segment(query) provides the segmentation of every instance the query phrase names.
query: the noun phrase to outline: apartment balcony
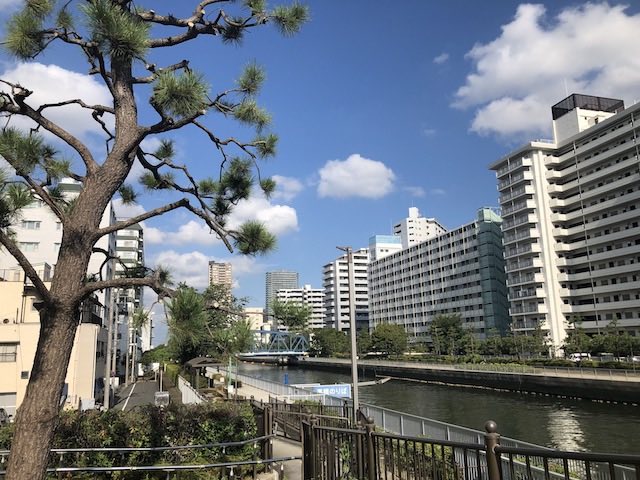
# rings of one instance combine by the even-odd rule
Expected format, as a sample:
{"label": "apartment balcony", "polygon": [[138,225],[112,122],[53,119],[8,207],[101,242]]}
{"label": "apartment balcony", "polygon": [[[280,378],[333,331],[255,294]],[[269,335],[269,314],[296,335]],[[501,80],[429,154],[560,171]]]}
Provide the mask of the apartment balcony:
{"label": "apartment balcony", "polygon": [[[637,308],[638,304],[637,300],[633,299],[633,300],[602,303],[597,304],[597,308],[598,312],[612,311],[616,312],[625,309],[630,309]],[[574,313],[590,313],[595,311],[596,307],[594,305],[572,305],[571,311]]]}
{"label": "apartment balcony", "polygon": [[548,308],[543,304],[539,304],[532,306],[512,306],[509,310],[510,316],[517,316],[537,314],[544,314],[548,313]]}
{"label": "apartment balcony", "polygon": [[514,174],[509,178],[503,180],[498,183],[498,190],[500,191],[505,189],[509,187],[513,187],[523,182],[529,182],[533,180],[533,173],[529,171],[523,171],[518,173]]}
{"label": "apartment balcony", "polygon": [[539,273],[530,273],[528,274],[520,275],[516,277],[508,278],[506,283],[508,287],[515,287],[520,285],[524,285],[534,283],[544,283],[544,278],[543,274]]}
{"label": "apartment balcony", "polygon": [[526,288],[528,289],[516,289],[508,293],[508,297],[510,301],[525,300],[529,300],[539,298],[546,298],[546,292],[542,288],[536,289]]}
{"label": "apartment balcony", "polygon": [[567,204],[578,203],[582,200],[583,202],[589,200],[594,199],[594,197],[598,197],[616,190],[623,190],[636,185],[637,179],[635,175],[629,175],[631,176],[620,179],[590,190],[583,190],[581,197],[578,194],[571,198],[571,202],[567,201]]}
{"label": "apartment balcony", "polygon": [[640,199],[640,190],[626,195],[602,202],[598,202],[597,204],[589,206],[583,209],[579,209],[566,214],[566,220],[570,221],[581,217],[584,215],[590,215],[602,211],[607,211],[614,207],[619,205],[623,202],[632,202]]}
{"label": "apartment balcony", "polygon": [[507,264],[506,270],[508,274],[509,273],[534,268],[542,268],[543,264],[542,260],[539,258],[530,258],[528,259],[524,259],[519,262],[515,262],[511,264]]}
{"label": "apartment balcony", "polygon": [[572,297],[573,296],[593,295],[591,294],[599,295],[607,293],[612,293],[614,294],[624,292],[634,291],[640,288],[640,281],[633,282],[619,283],[611,285],[597,285],[592,289],[591,287],[578,289],[569,290]]}
{"label": "apartment balcony", "polygon": [[525,158],[523,157],[518,160],[514,161],[498,170],[496,173],[497,178],[499,178],[522,167],[529,167],[533,164],[530,158]]}
{"label": "apartment balcony", "polygon": [[[613,165],[604,170],[595,171],[589,175],[585,175],[563,184],[560,191],[564,192],[568,192],[581,186],[584,192],[585,187],[598,181],[616,174],[637,164],[637,160],[634,155],[629,158]],[[590,161],[584,162],[579,166],[582,172],[616,154],[610,150],[606,152],[607,155],[599,156]],[[625,146],[627,149],[633,145],[630,141],[628,143],[612,150],[618,150]],[[622,153],[623,148],[619,153]]]}
{"label": "apartment balcony", "polygon": [[513,229],[521,225],[530,224],[538,224],[538,219],[537,214],[531,213],[520,217],[516,218],[507,222],[503,222],[502,227],[502,231],[505,232],[509,230]]}
{"label": "apartment balcony", "polygon": [[544,157],[544,162],[545,166],[550,167],[557,166],[560,162],[559,158],[555,156],[549,155]]}
{"label": "apartment balcony", "polygon": [[564,176],[563,173],[557,170],[547,170],[545,174],[546,179],[549,180],[553,180],[562,178]]}
{"label": "apartment balcony", "polygon": [[534,253],[541,253],[541,246],[536,243],[532,243],[518,248],[512,249],[505,249],[505,259],[507,259],[524,255]]}
{"label": "apartment balcony", "polygon": [[572,150],[559,157],[557,164],[560,164],[566,161],[574,158],[574,155],[583,156],[589,151],[597,149],[603,145],[623,136],[631,131],[633,127],[629,122],[622,127],[611,133],[607,132],[586,143],[578,144],[575,154]]}
{"label": "apartment balcony", "polygon": [[549,206],[552,208],[558,208],[566,206],[566,200],[555,197],[552,197],[549,202]]}
{"label": "apartment balcony", "polygon": [[566,215],[562,213],[552,213],[550,216],[550,221],[553,223],[562,222],[566,221]]}
{"label": "apartment balcony", "polygon": [[500,195],[500,202],[501,204],[525,195],[532,195],[536,192],[532,185],[524,185],[510,192],[506,192]]}

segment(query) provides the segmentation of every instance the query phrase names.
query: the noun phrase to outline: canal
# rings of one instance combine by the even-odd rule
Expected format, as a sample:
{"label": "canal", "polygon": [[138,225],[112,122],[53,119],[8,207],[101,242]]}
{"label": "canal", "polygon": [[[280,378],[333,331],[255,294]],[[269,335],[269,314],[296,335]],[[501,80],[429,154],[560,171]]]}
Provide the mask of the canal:
{"label": "canal", "polygon": [[[565,450],[640,454],[640,407],[634,406],[530,395],[458,386],[451,386],[391,380],[386,384],[360,388],[360,401],[445,422],[482,430],[485,421],[491,419],[497,422],[500,434],[524,441]],[[251,364],[240,364],[239,371],[247,375],[284,383],[285,373],[290,384],[303,383],[350,383],[350,376],[340,372],[336,373],[292,367],[280,367]]]}

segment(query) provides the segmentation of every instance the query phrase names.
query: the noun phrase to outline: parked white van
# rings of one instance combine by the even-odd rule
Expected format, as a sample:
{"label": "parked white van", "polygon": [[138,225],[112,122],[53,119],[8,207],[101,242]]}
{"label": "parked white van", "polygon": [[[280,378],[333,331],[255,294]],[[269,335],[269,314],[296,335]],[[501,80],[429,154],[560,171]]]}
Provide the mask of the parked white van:
{"label": "parked white van", "polygon": [[591,360],[591,355],[588,353],[571,353],[568,358],[570,361],[577,362],[588,360]]}

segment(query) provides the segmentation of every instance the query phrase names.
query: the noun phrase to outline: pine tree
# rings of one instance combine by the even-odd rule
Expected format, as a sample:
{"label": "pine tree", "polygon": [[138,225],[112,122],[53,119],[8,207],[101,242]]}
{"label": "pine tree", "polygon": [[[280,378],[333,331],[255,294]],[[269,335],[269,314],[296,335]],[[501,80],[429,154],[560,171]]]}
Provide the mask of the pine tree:
{"label": "pine tree", "polygon": [[[95,244],[101,237],[176,209],[185,209],[203,221],[224,243],[229,250],[252,255],[273,249],[275,239],[263,225],[252,221],[234,230],[225,223],[235,204],[249,197],[255,185],[269,195],[276,184],[270,179],[262,179],[256,166],[259,160],[274,155],[278,137],[269,132],[270,115],[255,102],[265,75],[257,65],[248,65],[233,87],[213,94],[204,76],[191,69],[187,59],[168,66],[153,63],[158,51],[216,36],[224,43],[239,44],[248,30],[272,23],[286,36],[296,33],[307,18],[307,8],[297,3],[268,10],[263,0],[246,0],[237,3],[226,0],[200,0],[190,16],[180,17],[135,6],[131,0],[93,0],[57,3],[53,0],[26,0],[22,9],[9,20],[3,45],[13,55],[23,61],[32,60],[55,43],[87,59],[91,74],[105,85],[112,97],[107,105],[90,105],[70,92],[68,101],[42,105],[32,104],[30,87],[0,79],[0,113],[7,118],[24,117],[37,124],[34,130],[20,130],[6,125],[0,132],[0,155],[15,169],[16,177],[3,173],[0,177],[0,244],[15,258],[38,292],[41,326],[39,342],[27,391],[18,413],[6,479],[44,479],[50,444],[59,414],[59,401],[77,326],[77,312],[82,301],[98,290],[144,286],[152,288],[161,295],[172,295],[165,271],[157,270],[113,280],[86,278],[87,266]],[[48,288],[13,240],[11,228],[20,217],[20,211],[36,198],[48,206],[64,227],[55,274]],[[176,163],[174,145],[166,136],[186,126],[196,127],[212,144],[212,154],[219,154],[215,177],[195,179],[187,166]],[[100,157],[62,125],[52,121],[51,111],[73,104],[88,110],[107,138],[105,155]],[[102,214],[114,195],[119,194],[124,202],[136,202],[141,188],[148,191],[166,190],[175,192],[177,200],[111,226],[99,227]],[[255,137],[246,141],[216,133],[206,122],[209,116],[221,116],[255,128]],[[66,202],[59,193],[58,182],[68,176],[82,183],[82,190],[74,201]],[[76,156],[73,162],[65,159],[48,143],[40,132],[45,131],[59,140]],[[137,112],[145,100],[156,113],[155,123],[142,125]],[[136,159],[145,168],[138,185],[124,183]],[[163,134],[165,139],[155,151],[144,151],[142,141]]]}

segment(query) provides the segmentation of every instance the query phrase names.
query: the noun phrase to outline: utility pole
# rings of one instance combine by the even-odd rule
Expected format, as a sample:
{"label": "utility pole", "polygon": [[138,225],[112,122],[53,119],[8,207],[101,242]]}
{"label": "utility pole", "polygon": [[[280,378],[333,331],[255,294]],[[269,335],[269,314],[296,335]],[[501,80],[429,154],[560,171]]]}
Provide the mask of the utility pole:
{"label": "utility pole", "polygon": [[[113,297],[109,302],[111,306],[107,316],[108,320],[107,321],[107,347],[105,357],[105,374],[104,397],[103,404],[105,409],[109,410],[110,404],[111,382],[112,360],[112,350],[114,350],[113,337],[114,324],[117,318],[116,315],[116,301]],[[110,289],[110,292],[113,296],[114,289]]]}
{"label": "utility pole", "polygon": [[[352,389],[353,409],[353,424],[356,425],[358,420],[359,399],[358,382],[357,357],[356,332],[356,310],[355,287],[355,275],[354,268],[353,249],[350,247],[335,247],[347,253],[348,277],[349,303],[350,330],[351,348]],[[338,299],[339,297],[339,277],[338,279]],[[339,317],[337,320],[339,326]]]}

